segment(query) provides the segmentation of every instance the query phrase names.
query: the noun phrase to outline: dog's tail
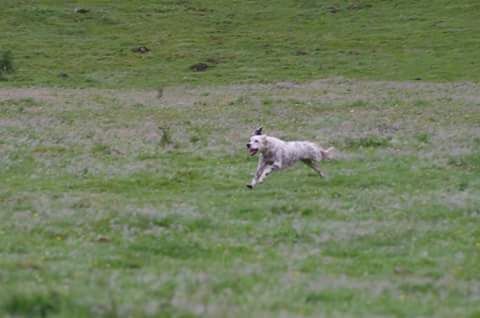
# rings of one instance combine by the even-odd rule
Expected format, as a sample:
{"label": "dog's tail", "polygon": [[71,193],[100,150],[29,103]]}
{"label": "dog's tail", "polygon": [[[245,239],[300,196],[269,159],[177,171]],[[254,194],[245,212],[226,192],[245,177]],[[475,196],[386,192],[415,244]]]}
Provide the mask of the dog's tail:
{"label": "dog's tail", "polygon": [[333,153],[335,150],[335,148],[333,147],[331,147],[325,150],[326,149],[323,149],[321,150],[322,160],[331,159],[333,158]]}

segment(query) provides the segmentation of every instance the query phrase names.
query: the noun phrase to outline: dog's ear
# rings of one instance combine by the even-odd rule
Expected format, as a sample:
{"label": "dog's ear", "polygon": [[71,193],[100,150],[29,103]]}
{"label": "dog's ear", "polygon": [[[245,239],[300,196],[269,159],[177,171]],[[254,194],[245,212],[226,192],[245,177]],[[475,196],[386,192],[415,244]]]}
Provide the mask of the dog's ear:
{"label": "dog's ear", "polygon": [[262,129],[263,131],[263,127],[260,127],[256,129],[254,133],[254,135],[261,135],[263,134]]}

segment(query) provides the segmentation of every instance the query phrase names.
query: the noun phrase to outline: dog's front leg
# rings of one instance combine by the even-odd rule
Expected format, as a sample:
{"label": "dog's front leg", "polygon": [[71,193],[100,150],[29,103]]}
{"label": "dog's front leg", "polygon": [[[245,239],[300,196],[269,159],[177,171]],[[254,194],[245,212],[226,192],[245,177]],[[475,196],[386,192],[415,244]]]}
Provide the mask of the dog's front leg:
{"label": "dog's front leg", "polygon": [[267,163],[263,170],[257,181],[257,183],[262,183],[267,176],[273,172],[273,171],[278,170],[281,168],[281,164],[276,162],[268,164]]}
{"label": "dog's front leg", "polygon": [[258,183],[262,183],[267,176],[274,170],[273,167],[273,165],[268,165],[263,169],[262,173],[258,179]]}
{"label": "dog's front leg", "polygon": [[267,166],[267,165],[260,157],[259,162],[255,174],[250,184],[246,184],[248,188],[252,188],[256,186],[257,183],[259,183],[259,181]]}

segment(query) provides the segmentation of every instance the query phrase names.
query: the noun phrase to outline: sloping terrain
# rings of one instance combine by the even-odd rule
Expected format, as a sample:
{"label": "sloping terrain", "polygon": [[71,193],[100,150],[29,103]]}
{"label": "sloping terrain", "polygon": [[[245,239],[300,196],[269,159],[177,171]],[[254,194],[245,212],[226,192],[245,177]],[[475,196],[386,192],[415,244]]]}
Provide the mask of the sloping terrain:
{"label": "sloping terrain", "polygon": [[[2,0],[0,18],[0,317],[21,317],[480,317],[480,275],[480,86],[478,1],[290,0],[269,1],[203,0],[113,1]],[[306,139],[337,148],[336,159],[322,164],[328,177],[323,179],[302,165],[271,176],[253,192],[246,188],[258,160],[247,155],[244,147],[251,131],[261,124],[267,133],[286,139]],[[13,73],[4,74],[10,62],[16,67]],[[4,52],[9,51],[14,60],[6,60]]]}
{"label": "sloping terrain", "polygon": [[[480,25],[478,21],[480,2],[471,0],[395,1],[371,0],[291,0],[269,1],[191,0],[140,1],[56,1],[3,0],[0,15],[0,51],[10,50],[16,62],[17,72],[7,81],[0,81],[1,86],[42,86],[124,88],[154,88],[177,84],[199,84],[252,83],[291,80],[301,81],[336,76],[382,80],[416,80],[437,81],[462,80],[479,81],[480,65],[478,61]],[[207,66],[193,67],[201,62]]]}

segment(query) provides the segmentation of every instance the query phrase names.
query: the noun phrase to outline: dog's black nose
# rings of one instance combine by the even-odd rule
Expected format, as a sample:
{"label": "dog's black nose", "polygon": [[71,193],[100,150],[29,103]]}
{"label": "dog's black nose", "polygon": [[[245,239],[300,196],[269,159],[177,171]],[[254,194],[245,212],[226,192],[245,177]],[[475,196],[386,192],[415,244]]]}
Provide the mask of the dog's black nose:
{"label": "dog's black nose", "polygon": [[250,144],[248,142],[246,145],[247,148],[250,148]]}

